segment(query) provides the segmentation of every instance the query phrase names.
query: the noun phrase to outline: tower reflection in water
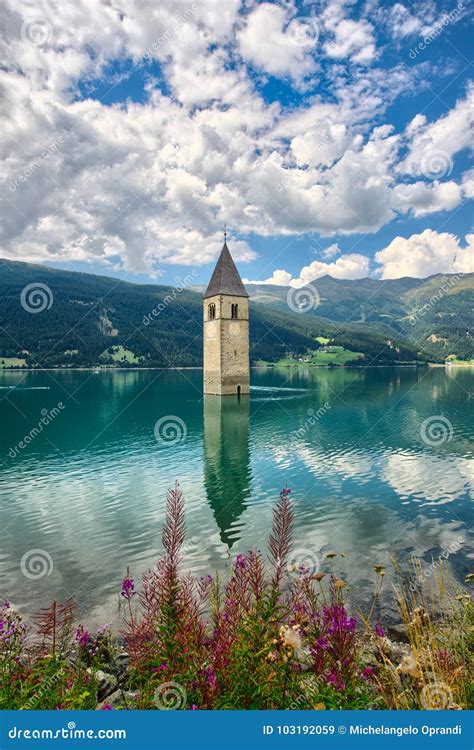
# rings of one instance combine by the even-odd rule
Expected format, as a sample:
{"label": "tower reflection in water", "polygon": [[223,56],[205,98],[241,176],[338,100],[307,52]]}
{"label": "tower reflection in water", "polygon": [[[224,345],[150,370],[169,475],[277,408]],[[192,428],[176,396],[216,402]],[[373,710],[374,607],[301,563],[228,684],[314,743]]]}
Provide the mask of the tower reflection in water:
{"label": "tower reflection in water", "polygon": [[208,501],[220,531],[221,540],[230,547],[240,537],[238,520],[245,508],[249,493],[251,476],[250,467],[249,432],[249,396],[236,397],[232,396],[225,397],[206,395],[204,399],[204,433],[205,455],[204,480]]}

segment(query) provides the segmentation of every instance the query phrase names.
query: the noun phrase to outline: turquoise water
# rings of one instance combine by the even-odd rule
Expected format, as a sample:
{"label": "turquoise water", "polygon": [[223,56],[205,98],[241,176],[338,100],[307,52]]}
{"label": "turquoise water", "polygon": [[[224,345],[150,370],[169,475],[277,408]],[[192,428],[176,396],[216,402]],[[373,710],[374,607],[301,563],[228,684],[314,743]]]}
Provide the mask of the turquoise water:
{"label": "turquoise water", "polygon": [[327,570],[326,552],[334,550],[346,554],[337,560],[337,570],[351,581],[352,596],[362,603],[373,589],[375,563],[387,564],[386,607],[390,609],[391,555],[394,551],[404,566],[412,554],[421,558],[425,567],[448,549],[448,565],[460,582],[472,567],[472,497],[474,482],[473,445],[474,369],[449,368],[417,369],[408,368],[253,370],[251,396],[243,399],[202,397],[200,370],[167,371],[63,372],[0,372],[0,593],[28,613],[56,599],[75,595],[80,616],[90,623],[114,622],[120,582],[128,565],[136,580],[160,554],[166,490],[178,479],[185,493],[187,514],[186,568],[196,573],[228,567],[236,553],[252,546],[265,551],[273,504],[283,486],[290,486],[295,508],[295,558]]}

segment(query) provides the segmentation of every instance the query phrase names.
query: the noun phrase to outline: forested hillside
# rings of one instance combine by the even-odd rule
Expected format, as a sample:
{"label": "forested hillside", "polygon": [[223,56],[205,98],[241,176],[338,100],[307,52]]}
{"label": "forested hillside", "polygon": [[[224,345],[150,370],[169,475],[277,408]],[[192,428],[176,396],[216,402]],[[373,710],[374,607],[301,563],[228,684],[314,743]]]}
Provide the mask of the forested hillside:
{"label": "forested hillside", "polygon": [[[1,261],[0,266],[0,366],[56,367],[73,366],[200,366],[202,362],[202,301],[200,292],[163,286],[133,284],[106,277],[59,270],[19,262]],[[362,355],[357,364],[380,364],[434,360],[442,360],[448,353],[468,358],[473,356],[471,338],[466,329],[472,330],[472,276],[465,278],[465,287],[446,294],[421,315],[414,326],[407,317],[426,303],[426,283],[413,279],[385,282],[367,279],[356,282],[341,282],[326,277],[316,282],[322,302],[317,309],[305,314],[292,312],[286,303],[287,290],[279,287],[251,288],[251,360],[277,361],[287,356],[298,358],[323,346],[318,338]],[[431,281],[435,290],[440,285]]]}
{"label": "forested hillside", "polygon": [[[474,274],[439,275],[423,279],[405,278],[381,281],[376,279],[340,280],[327,276],[317,279],[311,286],[317,291],[318,303],[307,314],[357,326],[370,326],[385,336],[395,336],[421,349],[431,360],[442,361],[452,354],[464,360],[474,358]],[[256,302],[278,308],[287,306],[288,288],[253,284],[247,287],[251,297]]]}

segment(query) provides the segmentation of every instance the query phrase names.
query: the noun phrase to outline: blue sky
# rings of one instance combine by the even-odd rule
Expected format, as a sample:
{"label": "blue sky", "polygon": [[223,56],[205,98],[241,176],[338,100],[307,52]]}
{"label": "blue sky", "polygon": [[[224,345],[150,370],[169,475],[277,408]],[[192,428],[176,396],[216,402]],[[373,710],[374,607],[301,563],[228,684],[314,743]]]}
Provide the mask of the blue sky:
{"label": "blue sky", "polygon": [[300,286],[326,273],[340,278],[416,276],[474,271],[472,136],[474,93],[472,81],[472,10],[469,3],[322,0],[318,2],[167,1],[152,6],[119,0],[112,6],[98,0],[61,4],[39,0],[32,15],[24,3],[10,3],[0,9],[7,36],[7,65],[0,75],[9,107],[0,138],[3,154],[0,212],[0,256],[119,277],[137,282],[173,284],[193,272],[193,283],[206,283],[221,246],[224,221],[228,225],[229,245],[245,280]]}

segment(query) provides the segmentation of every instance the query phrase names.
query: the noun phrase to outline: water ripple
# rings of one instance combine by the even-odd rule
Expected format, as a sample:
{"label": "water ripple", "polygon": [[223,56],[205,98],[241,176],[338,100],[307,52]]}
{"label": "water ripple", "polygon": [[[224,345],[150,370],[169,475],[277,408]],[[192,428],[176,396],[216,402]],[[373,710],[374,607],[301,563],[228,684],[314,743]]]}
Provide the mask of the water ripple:
{"label": "water ripple", "polygon": [[[385,559],[394,545],[403,560],[413,551],[419,556],[435,555],[460,535],[466,540],[449,562],[459,579],[468,571],[473,548],[468,541],[474,483],[472,405],[465,403],[465,391],[473,391],[474,375],[462,374],[462,388],[442,371],[432,371],[417,385],[416,373],[386,369],[363,374],[339,370],[302,373],[255,373],[250,399],[202,401],[193,385],[200,385],[201,373],[169,373],[152,383],[156,373],[110,373],[88,381],[85,373],[54,373],[68,391],[78,391],[79,407],[71,401],[61,415],[26,448],[12,458],[8,453],[37,423],[41,408],[52,408],[64,394],[60,386],[44,386],[45,373],[28,373],[28,387],[17,388],[25,419],[20,422],[14,406],[0,399],[0,419],[5,427],[0,434],[0,573],[1,593],[29,611],[38,609],[52,596],[76,594],[80,615],[98,621],[113,620],[121,578],[128,565],[136,579],[162,554],[161,536],[167,490],[178,479],[185,495],[188,539],[183,550],[183,568],[199,575],[212,570],[228,571],[236,552],[255,547],[265,552],[274,504],[282,487],[290,486],[295,510],[295,546],[317,551],[329,571],[325,553],[334,549],[347,555],[337,558],[338,571],[347,572],[364,593],[371,588],[371,565]],[[28,549],[44,549],[51,555],[54,565],[52,574],[33,585],[20,574],[20,558]],[[437,412],[448,416],[454,424],[452,440],[436,448],[424,444],[419,432],[423,420]],[[186,423],[186,440],[173,446],[158,444],[152,430],[158,417],[173,413]],[[327,403],[331,406],[314,419],[308,419]],[[16,382],[9,373],[8,387]]]}

